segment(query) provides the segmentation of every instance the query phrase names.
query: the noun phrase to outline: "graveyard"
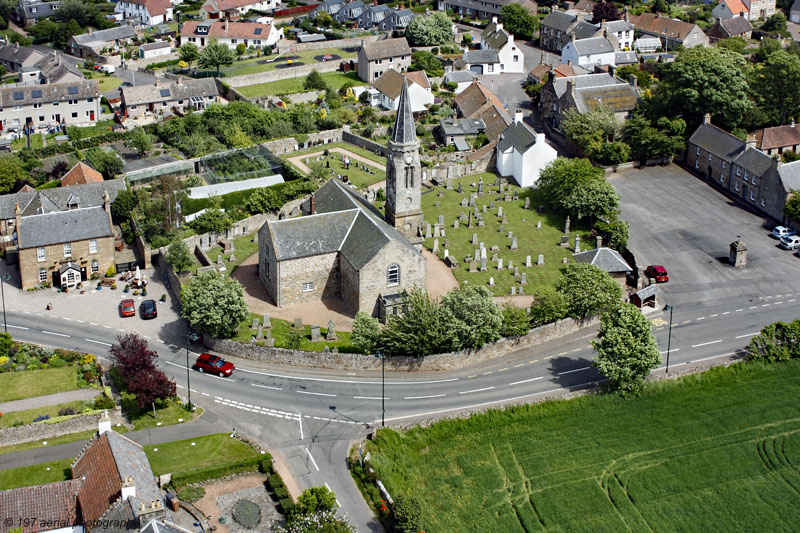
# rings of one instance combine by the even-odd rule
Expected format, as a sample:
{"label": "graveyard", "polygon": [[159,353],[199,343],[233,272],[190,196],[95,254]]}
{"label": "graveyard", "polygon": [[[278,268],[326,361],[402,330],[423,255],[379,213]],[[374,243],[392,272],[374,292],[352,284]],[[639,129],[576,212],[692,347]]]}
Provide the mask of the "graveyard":
{"label": "graveyard", "polygon": [[[424,192],[421,198],[425,221],[425,246],[448,264],[459,283],[488,287],[496,297],[516,294],[529,294],[533,288],[552,285],[565,267],[564,260],[572,262],[577,237],[580,251],[596,248],[596,244],[587,227],[573,222],[565,229],[565,217],[541,207],[544,203],[539,192],[529,189],[522,189],[492,173],[483,173],[449,180],[449,184],[437,186]],[[561,246],[564,239],[569,246]]]}
{"label": "graveyard", "polygon": [[[347,176],[347,180],[359,189],[365,189],[372,185],[385,181],[385,166],[386,158],[351,144],[347,143],[332,143],[293,153],[288,157],[284,156],[287,161],[293,164],[303,173],[309,173],[313,165],[321,165],[325,173],[330,177]],[[327,148],[329,155],[324,155]],[[349,160],[349,165],[345,163]]]}

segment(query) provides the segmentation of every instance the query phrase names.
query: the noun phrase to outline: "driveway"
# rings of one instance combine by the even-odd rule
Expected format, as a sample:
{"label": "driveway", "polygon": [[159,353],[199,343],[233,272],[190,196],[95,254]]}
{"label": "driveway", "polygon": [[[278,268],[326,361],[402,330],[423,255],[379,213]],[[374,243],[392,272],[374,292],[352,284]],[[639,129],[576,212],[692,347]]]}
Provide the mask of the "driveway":
{"label": "driveway", "polygon": [[[670,282],[661,285],[668,303],[680,305],[685,310],[706,307],[717,307],[733,301],[751,300],[800,292],[800,258],[777,247],[777,241],[768,236],[774,222],[744,209],[707,183],[676,165],[635,169],[613,174],[609,179],[621,197],[622,217],[630,223],[629,247],[635,254],[640,268],[652,264],[663,264],[669,272]],[[726,263],[730,244],[740,236],[748,248],[747,267],[736,269]]]}

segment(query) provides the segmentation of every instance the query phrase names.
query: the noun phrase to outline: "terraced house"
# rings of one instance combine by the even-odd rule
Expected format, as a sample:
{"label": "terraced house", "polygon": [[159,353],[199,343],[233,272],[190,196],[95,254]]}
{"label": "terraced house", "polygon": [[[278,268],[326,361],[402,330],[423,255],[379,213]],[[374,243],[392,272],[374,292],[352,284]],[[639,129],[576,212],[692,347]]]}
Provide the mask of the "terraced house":
{"label": "terraced house", "polygon": [[100,97],[98,81],[84,80],[79,82],[41,85],[27,85],[5,88],[0,88],[0,131],[19,130],[27,125],[36,128],[48,128],[60,125],[78,125],[95,123],[100,115]]}
{"label": "terraced house", "polygon": [[181,28],[179,38],[179,44],[189,42],[194,44],[201,50],[214,41],[227,46],[234,51],[239,44],[244,44],[248,47],[252,46],[258,48],[266,46],[273,46],[284,36],[283,28],[278,29],[272,24],[266,24],[251,22],[231,22],[227,20],[221,21],[186,21]]}
{"label": "terraced house", "polygon": [[125,116],[129,118],[134,118],[146,113],[151,113],[161,115],[175,111],[183,112],[189,109],[197,111],[205,109],[208,105],[220,101],[218,88],[214,79],[204,78],[206,79],[180,79],[174,82],[128,87],[123,87],[121,91],[122,109]]}
{"label": "terraced house", "polygon": [[388,69],[393,69],[401,73],[406,71],[411,63],[411,50],[405,37],[371,42],[363,42],[358,55],[358,77],[363,81],[371,83],[380,78]]}
{"label": "terraced house", "polygon": [[499,17],[503,6],[513,3],[518,3],[527,9],[534,17],[538,11],[538,4],[533,0],[500,0],[484,1],[462,0],[438,0],[436,8],[440,11],[452,10],[456,13],[461,15],[472,16],[476,18],[489,20],[493,17]]}

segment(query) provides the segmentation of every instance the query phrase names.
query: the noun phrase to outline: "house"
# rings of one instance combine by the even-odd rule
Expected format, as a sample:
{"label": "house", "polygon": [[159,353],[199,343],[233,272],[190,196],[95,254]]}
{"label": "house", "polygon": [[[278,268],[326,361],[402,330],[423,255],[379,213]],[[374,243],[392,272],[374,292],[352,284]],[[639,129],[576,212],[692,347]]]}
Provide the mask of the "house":
{"label": "house", "polygon": [[634,49],[640,53],[652,53],[657,51],[661,49],[662,45],[660,38],[652,37],[641,37],[636,39],[634,43]]}
{"label": "house", "polygon": [[205,109],[210,104],[219,102],[219,92],[215,80],[210,78],[201,79],[180,79],[174,82],[166,83],[159,82],[155,84],[126,87],[121,88],[122,109],[125,117],[135,118],[145,113],[161,114],[174,110],[184,112],[189,109],[197,111]]}
{"label": "house", "polygon": [[65,187],[85,184],[90,183],[99,183],[104,181],[102,174],[91,167],[81,162],[79,162],[63,176],[61,177],[60,182],[61,187]]}
{"label": "house", "polygon": [[394,10],[385,5],[379,5],[375,6],[369,6],[358,18],[356,22],[358,26],[364,29],[370,29],[381,24],[380,23]]}
{"label": "house", "polygon": [[589,264],[598,268],[608,273],[611,277],[624,285],[626,282],[628,274],[633,272],[632,268],[622,257],[619,252],[607,247],[600,247],[595,249],[574,253],[573,256],[577,263]]}
{"label": "house", "polygon": [[544,63],[544,54],[542,54],[540,64],[535,67],[528,75],[528,82],[537,84],[546,82],[551,73],[556,77],[568,77],[592,73],[592,71],[580,66],[570,63],[560,64],[552,66]]}
{"label": "house", "polygon": [[50,2],[30,1],[20,0],[16,11],[12,13],[23,27],[35,24],[41,20],[47,19],[54,15],[57,10],[61,7],[61,1]]}
{"label": "house", "polygon": [[465,48],[462,58],[462,63],[464,68],[476,74],[481,75],[485,74],[489,75],[500,74],[502,71],[498,52],[494,50],[477,50]]}
{"label": "house", "polygon": [[604,37],[608,38],[614,45],[617,51],[626,51],[633,50],[633,46],[635,29],[633,25],[627,19],[627,14],[624,19],[620,20],[601,23],[601,27]]}
{"label": "house", "polygon": [[15,193],[0,196],[0,248],[4,249],[16,242],[16,206],[20,206],[23,217],[55,211],[63,211],[85,207],[104,206],[104,194],[108,194],[112,202],[116,199],[118,192],[127,188],[123,180],[110,180],[103,182],[91,182],[81,185],[72,185],[68,187],[59,187],[37,191],[29,188],[24,188]]}
{"label": "house", "polygon": [[459,94],[471,84],[474,80],[478,79],[478,75],[472,71],[466,70],[459,71],[452,71],[445,74],[443,79],[443,83],[456,83],[458,87],[454,90],[455,94]]}
{"label": "house", "polygon": [[418,15],[409,9],[404,9],[400,10],[393,10],[389,13],[387,15],[380,24],[379,27],[381,31],[398,31],[405,30],[413,19]]}
{"label": "house", "polygon": [[511,123],[511,119],[498,97],[484,87],[477,79],[472,84],[454,98],[455,108],[460,118],[474,118],[482,120],[486,126],[485,133],[490,142],[497,140],[501,132]]}
{"label": "house", "polygon": [[150,59],[162,56],[169,55],[171,52],[171,45],[169,41],[158,41],[151,43],[145,43],[139,47],[139,59]]}
{"label": "house", "polygon": [[427,107],[434,103],[434,98],[428,78],[424,71],[407,72],[402,75],[393,69],[389,69],[371,85],[380,93],[379,101],[381,106],[388,110],[397,110],[404,79],[408,86],[408,91],[412,112],[416,113],[426,111]]}
{"label": "house", "polygon": [[123,25],[99,31],[94,31],[90,29],[87,33],[73,36],[67,41],[67,49],[70,54],[77,57],[86,58],[99,58],[108,56],[107,50],[118,51],[124,45],[130,44],[138,35],[130,25],[125,24]]}
{"label": "house", "polygon": [[583,18],[593,17],[594,7],[597,3],[590,0],[578,0],[568,11],[568,13],[573,14],[579,16]]}
{"label": "house", "polygon": [[309,18],[315,18],[321,12],[325,12],[332,17],[345,6],[346,2],[343,0],[325,0],[318,4],[309,14]]}
{"label": "house", "polygon": [[[520,73],[524,72],[524,56],[521,50],[516,46],[513,35],[505,30],[502,24],[497,21],[497,17],[494,17],[481,34],[481,38],[480,42],[481,50],[488,51],[496,51],[498,56],[500,67],[498,74],[503,73]],[[474,70],[468,67],[468,70]]]}
{"label": "house", "polygon": [[768,18],[776,13],[776,0],[742,0],[747,8],[748,19],[751,21]]}
{"label": "house", "polygon": [[536,16],[538,11],[538,4],[533,0],[494,0],[491,2],[475,2],[471,0],[437,0],[437,11],[444,11],[451,10],[456,14],[478,19],[491,20],[492,17],[499,17],[503,6],[515,3],[522,5],[531,15]]}
{"label": "house", "polygon": [[11,73],[20,71],[22,67],[33,67],[46,56],[45,54],[31,47],[20,46],[18,42],[12,44],[8,43],[0,44],[0,64],[4,67],[7,72]]}
{"label": "house", "polygon": [[796,153],[800,153],[800,127],[796,127],[793,118],[790,124],[781,126],[767,128],[757,131],[753,134],[748,135],[748,140],[756,140],[756,148],[771,156],[780,155],[785,151],[792,151]]}
{"label": "house", "polygon": [[32,67],[24,67],[20,70],[24,78],[30,76],[33,78],[39,77],[36,83],[43,84],[51,84],[77,82],[85,79],[85,77],[80,69],[73,63],[65,59],[60,52],[54,50],[42,58]]}
{"label": "house", "polygon": [[712,11],[712,17],[718,21],[731,19],[736,17],[740,17],[749,20],[749,9],[742,0],[719,0],[719,1]]}
{"label": "house", "polygon": [[795,0],[790,9],[790,14],[789,21],[795,23],[800,23],[800,0]]}
{"label": "house", "polygon": [[464,151],[470,150],[470,145],[467,141],[473,139],[479,134],[485,132],[486,126],[482,119],[477,118],[455,119],[451,117],[440,121],[439,128],[437,133],[445,146],[449,146],[454,145],[458,151]]}
{"label": "house", "polygon": [[363,43],[358,54],[358,77],[363,81],[370,83],[376,80],[388,70],[393,69],[404,73],[411,64],[411,50],[405,37]]}
{"label": "house", "polygon": [[551,77],[541,89],[539,106],[540,116],[547,126],[559,132],[562,115],[570,109],[576,108],[581,114],[601,107],[611,110],[617,118],[622,120],[627,119],[640,100],[636,84],[635,78],[629,83],[615,77],[609,73],[595,73],[561,78]]}
{"label": "house", "polygon": [[549,15],[542,20],[540,24],[540,45],[543,49],[560,53],[564,46],[573,39],[577,40],[586,39],[602,35],[602,30],[600,26],[591,24],[574,15],[559,11],[552,11]]}
{"label": "house", "polygon": [[679,45],[689,48],[696,46],[709,46],[709,40],[705,33],[695,24],[648,13],[643,13],[639,15],[629,15],[629,21],[633,23],[636,30],[642,34],[661,39],[664,49],[674,48]]}
{"label": "house", "polygon": [[129,20],[143,25],[152,26],[161,24],[173,20],[173,7],[169,0],[118,0],[115,7],[115,13],[122,14],[124,20]]}
{"label": "house", "polygon": [[351,312],[362,311],[374,316],[386,317],[390,312],[385,304],[401,298],[403,293],[417,287],[425,287],[427,263],[421,253],[408,239],[415,239],[423,221],[421,207],[421,168],[419,160],[419,142],[416,137],[407,84],[404,79],[387,159],[385,218],[360,194],[336,179],[329,180],[309,198],[308,216],[266,222],[259,231],[259,278],[276,305],[280,307],[338,297]]}
{"label": "house", "polygon": [[709,39],[710,43],[715,43],[720,40],[732,37],[741,37],[745,39],[750,39],[753,31],[753,27],[748,19],[744,17],[735,17],[722,20],[717,20],[713,26],[706,28],[705,32]]}
{"label": "house", "polygon": [[496,146],[496,166],[500,175],[506,177],[511,176],[519,187],[533,187],[538,180],[541,170],[558,157],[557,151],[545,141],[545,133],[538,133],[524,123],[521,111],[515,111],[514,122],[501,133]]}
{"label": "house", "polygon": [[22,128],[29,125],[35,128],[50,128],[60,125],[75,125],[90,124],[97,121],[101,113],[99,86],[96,80],[83,80],[78,82],[38,85],[29,85],[6,88],[0,88],[0,132]]}
{"label": "house", "polygon": [[190,42],[196,45],[201,50],[213,41],[224,44],[234,51],[241,42],[248,47],[261,48],[265,46],[274,46],[283,36],[283,28],[278,29],[272,24],[266,24],[251,22],[229,22],[227,19],[223,21],[186,21],[180,29],[179,44]]}
{"label": "house", "polygon": [[348,2],[332,16],[333,19],[341,23],[345,24],[351,21],[355,21],[367,10],[367,6],[362,1],[358,0],[353,2]]}
{"label": "house", "polygon": [[220,19],[225,18],[230,20],[234,20],[251,11],[258,11],[265,12],[276,9],[280,4],[279,0],[207,0],[202,6],[200,10],[200,17],[203,19]]}
{"label": "house", "polygon": [[614,45],[605,37],[598,37],[594,38],[584,39],[570,41],[562,50],[561,63],[575,64],[585,68],[597,65],[616,65],[616,53]]}

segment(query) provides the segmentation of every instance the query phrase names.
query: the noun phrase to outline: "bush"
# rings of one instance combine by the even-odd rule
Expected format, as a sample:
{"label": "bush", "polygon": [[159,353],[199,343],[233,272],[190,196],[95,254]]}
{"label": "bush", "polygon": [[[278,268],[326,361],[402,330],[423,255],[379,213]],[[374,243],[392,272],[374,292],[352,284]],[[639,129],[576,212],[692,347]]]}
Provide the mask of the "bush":
{"label": "bush", "polygon": [[260,461],[259,466],[260,471],[265,474],[269,474],[271,471],[273,463],[272,457],[268,454]]}
{"label": "bush", "polygon": [[267,478],[267,482],[271,490],[274,491],[280,488],[285,488],[285,485],[280,475],[276,473],[271,475]]}
{"label": "bush", "polygon": [[49,415],[44,415],[34,418],[33,422],[38,422],[51,419]]}
{"label": "bush", "polygon": [[112,409],[116,407],[115,401],[104,393],[96,397],[94,404],[95,409]]}
{"label": "bush", "polygon": [[290,515],[295,507],[294,502],[289,498],[279,500],[279,510],[285,515]]}
{"label": "bush", "polygon": [[288,498],[289,494],[288,493],[288,489],[284,486],[277,488],[273,491],[276,497],[280,500],[282,500]]}
{"label": "bush", "polygon": [[203,487],[195,486],[187,487],[177,491],[177,496],[180,500],[193,503],[197,501],[202,498],[205,494],[205,490]]}
{"label": "bush", "polygon": [[59,416],[64,416],[73,415],[77,414],[76,410],[72,407],[66,407],[59,410],[58,413]]}
{"label": "bush", "polygon": [[253,457],[242,460],[220,465],[213,467],[201,467],[181,472],[172,476],[173,484],[177,486],[183,486],[195,483],[203,482],[211,479],[215,479],[229,475],[253,471],[257,470],[261,457]]}

